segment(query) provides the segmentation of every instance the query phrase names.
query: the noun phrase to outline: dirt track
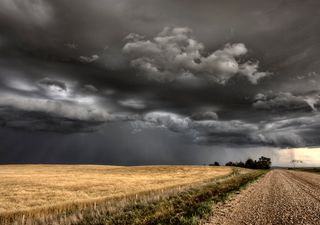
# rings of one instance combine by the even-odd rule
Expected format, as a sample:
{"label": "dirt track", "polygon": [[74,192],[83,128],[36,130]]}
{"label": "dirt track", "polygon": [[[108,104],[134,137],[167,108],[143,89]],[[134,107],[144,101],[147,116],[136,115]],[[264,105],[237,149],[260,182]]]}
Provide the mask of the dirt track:
{"label": "dirt track", "polygon": [[209,220],[205,225],[214,225],[218,224],[231,225],[252,224],[259,225],[267,225],[271,224],[276,225],[297,224],[310,225],[320,225],[320,175],[306,172],[297,172],[281,170],[273,170],[257,182],[252,185],[229,201],[224,204],[216,206],[213,210],[213,214]]}

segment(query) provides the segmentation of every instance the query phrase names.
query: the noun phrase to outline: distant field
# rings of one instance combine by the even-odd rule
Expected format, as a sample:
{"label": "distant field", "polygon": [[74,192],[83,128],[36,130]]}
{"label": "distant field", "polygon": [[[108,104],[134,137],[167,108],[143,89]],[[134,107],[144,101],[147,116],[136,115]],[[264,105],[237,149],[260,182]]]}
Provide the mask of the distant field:
{"label": "distant field", "polygon": [[298,168],[289,168],[289,170],[303,171],[307,172],[320,173],[320,167],[300,167]]}
{"label": "distant field", "polygon": [[124,196],[147,191],[166,189],[181,185],[181,186],[199,182],[230,174],[232,169],[228,167],[188,166],[142,166],[132,167],[112,166],[72,165],[0,165],[0,213],[6,214],[15,212],[31,210],[58,205],[66,203],[95,200],[103,198],[111,198]]}

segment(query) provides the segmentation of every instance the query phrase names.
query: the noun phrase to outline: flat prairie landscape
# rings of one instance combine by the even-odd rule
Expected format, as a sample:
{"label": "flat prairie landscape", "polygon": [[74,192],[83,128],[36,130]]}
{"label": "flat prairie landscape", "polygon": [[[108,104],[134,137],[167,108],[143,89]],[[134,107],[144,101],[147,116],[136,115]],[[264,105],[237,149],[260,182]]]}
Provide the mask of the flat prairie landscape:
{"label": "flat prairie landscape", "polygon": [[225,167],[193,166],[141,166],[131,167],[119,166],[69,165],[4,165],[0,167],[0,214],[14,212],[23,211],[68,203],[112,198],[136,194],[143,192],[165,189],[197,183],[221,176],[225,176],[231,173],[231,168]]}
{"label": "flat prairie landscape", "polygon": [[42,225],[47,224],[72,225],[83,225],[87,224],[98,225],[119,225],[128,224],[137,225],[162,224],[194,224],[210,212],[214,202],[223,201],[231,193],[238,190],[245,185],[263,175],[266,171],[220,166],[113,166],[91,165],[0,165],[0,225]]}

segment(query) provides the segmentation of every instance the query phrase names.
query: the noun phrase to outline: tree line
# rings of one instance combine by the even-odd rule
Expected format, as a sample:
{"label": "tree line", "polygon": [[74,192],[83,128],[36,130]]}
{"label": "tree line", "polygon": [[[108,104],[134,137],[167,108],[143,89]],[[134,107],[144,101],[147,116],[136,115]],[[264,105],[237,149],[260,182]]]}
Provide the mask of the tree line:
{"label": "tree line", "polygon": [[[261,156],[258,160],[254,160],[250,158],[245,161],[247,162],[241,162],[243,161],[237,162],[233,162],[231,161],[226,163],[225,165],[227,166],[231,166],[247,168],[254,169],[270,169],[272,162],[271,163],[271,158],[266,158],[268,157]],[[212,166],[217,166],[221,165],[217,162],[213,163],[215,164],[209,164]]]}

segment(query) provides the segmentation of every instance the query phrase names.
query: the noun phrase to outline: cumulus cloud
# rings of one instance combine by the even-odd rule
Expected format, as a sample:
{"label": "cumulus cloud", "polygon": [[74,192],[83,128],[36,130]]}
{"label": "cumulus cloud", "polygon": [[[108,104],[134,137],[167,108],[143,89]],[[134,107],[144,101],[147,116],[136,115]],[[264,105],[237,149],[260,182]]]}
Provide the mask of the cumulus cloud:
{"label": "cumulus cloud", "polygon": [[319,94],[301,95],[295,95],[289,92],[282,92],[276,93],[272,92],[268,92],[267,94],[258,93],[255,97],[255,101],[252,108],[261,110],[280,111],[317,111],[317,107],[319,106],[320,97]]}
{"label": "cumulus cloud", "polygon": [[253,84],[257,84],[260,79],[267,76],[271,74],[272,73],[266,72],[258,72],[259,62],[247,62],[242,64],[239,67],[240,72],[243,76],[247,77],[248,80]]}
{"label": "cumulus cloud", "polygon": [[80,62],[85,63],[91,63],[99,59],[99,56],[95,54],[91,56],[81,56],[79,57],[80,61]]}
{"label": "cumulus cloud", "polygon": [[268,72],[258,72],[258,63],[247,62],[243,63],[239,63],[239,58],[249,51],[243,43],[226,44],[223,48],[207,55],[205,51],[204,45],[193,38],[193,33],[191,29],[186,27],[178,27],[172,28],[166,27],[152,40],[145,40],[144,37],[136,34],[130,34],[126,37],[127,42],[123,48],[124,53],[129,57],[130,65],[138,70],[152,80],[163,81],[172,81],[182,77],[183,74],[190,73],[195,76],[212,80],[220,84],[224,84],[233,77],[240,74],[246,77],[252,84],[256,84],[262,78],[270,74]]}

